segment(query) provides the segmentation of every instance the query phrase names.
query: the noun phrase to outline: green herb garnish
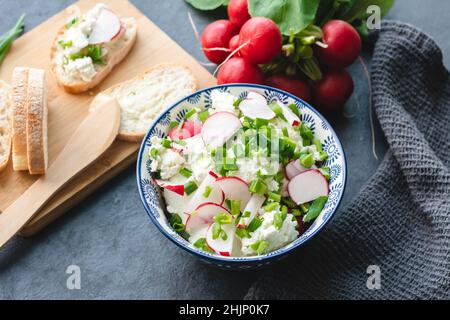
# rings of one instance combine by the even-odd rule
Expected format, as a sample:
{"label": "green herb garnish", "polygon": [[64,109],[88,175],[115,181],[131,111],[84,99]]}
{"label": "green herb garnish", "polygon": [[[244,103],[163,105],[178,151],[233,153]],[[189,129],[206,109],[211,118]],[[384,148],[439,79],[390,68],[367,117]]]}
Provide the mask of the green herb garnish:
{"label": "green herb garnish", "polygon": [[206,252],[210,253],[214,253],[214,251],[210,249],[208,245],[207,246],[206,238],[199,238],[194,244],[193,243],[194,247],[198,248]]}
{"label": "green herb garnish", "polygon": [[170,217],[169,222],[170,224],[175,231],[179,233],[183,232],[185,230],[185,226],[182,222],[182,221],[181,217],[177,214],[174,214]]}
{"label": "green herb garnish", "polygon": [[14,27],[10,30],[2,35],[0,38],[0,64],[4,59],[9,51],[15,39],[16,39],[21,35],[24,30],[25,26],[24,24],[25,14],[23,14],[16,23]]}
{"label": "green herb garnish", "polygon": [[251,248],[259,255],[264,254],[266,251],[269,245],[270,244],[266,241],[264,240],[260,240],[251,245]]}
{"label": "green herb garnish", "polygon": [[319,215],[323,209],[328,199],[328,197],[326,196],[322,196],[313,201],[307,213],[304,217],[303,220],[305,223],[310,222],[316,219]]}

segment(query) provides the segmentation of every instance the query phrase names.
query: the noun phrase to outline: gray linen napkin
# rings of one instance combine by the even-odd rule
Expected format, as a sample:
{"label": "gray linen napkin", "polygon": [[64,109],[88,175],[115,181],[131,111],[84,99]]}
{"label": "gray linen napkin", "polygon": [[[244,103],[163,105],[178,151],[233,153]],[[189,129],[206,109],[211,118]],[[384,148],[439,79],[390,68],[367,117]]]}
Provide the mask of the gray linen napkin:
{"label": "gray linen napkin", "polygon": [[[299,249],[286,261],[264,273],[249,290],[246,299],[437,299],[450,298],[450,82],[449,75],[442,62],[442,52],[431,38],[413,27],[399,22],[385,21],[382,26],[375,48],[371,73],[373,90],[373,105],[390,148],[378,170],[349,206],[331,221],[328,227],[304,247]],[[380,290],[367,285],[368,276],[372,275],[369,283],[374,285],[373,269],[366,270],[371,264],[380,267]]]}

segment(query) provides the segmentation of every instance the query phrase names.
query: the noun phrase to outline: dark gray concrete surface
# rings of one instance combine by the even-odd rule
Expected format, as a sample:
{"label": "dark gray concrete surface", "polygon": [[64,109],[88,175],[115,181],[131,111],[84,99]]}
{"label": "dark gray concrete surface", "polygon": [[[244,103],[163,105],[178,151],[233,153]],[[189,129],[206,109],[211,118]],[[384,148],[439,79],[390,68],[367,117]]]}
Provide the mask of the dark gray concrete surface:
{"label": "dark gray concrete surface", "polygon": [[[35,237],[25,239],[17,238],[10,242],[0,253],[0,299],[118,299],[122,298],[149,299],[242,299],[253,281],[258,277],[259,271],[243,273],[227,272],[208,267],[167,240],[150,222],[140,202],[135,182],[135,170],[133,166],[114,179],[62,218]],[[356,84],[355,96],[346,107],[353,117],[333,116],[329,118],[337,131],[347,155],[349,174],[348,185],[343,205],[345,206],[374,172],[379,164],[371,152],[367,81],[358,63],[350,68]],[[212,13],[197,12],[181,0],[131,0],[136,6],[184,48],[200,61],[206,61],[195,38],[188,21],[187,12],[191,11],[200,30],[209,22],[226,14],[222,9]],[[446,15],[450,10],[450,0],[398,0],[388,18],[401,20],[418,26],[433,36],[443,49],[446,65],[450,66],[450,33]],[[26,25],[29,30],[73,2],[68,0],[31,1],[27,0],[0,0],[0,34],[11,27],[22,12],[27,13]],[[68,290],[66,269],[69,265],[78,265],[81,270],[81,290]],[[386,144],[380,131],[376,125],[377,150],[380,160],[386,149]],[[364,58],[370,64],[370,53],[364,53]]]}

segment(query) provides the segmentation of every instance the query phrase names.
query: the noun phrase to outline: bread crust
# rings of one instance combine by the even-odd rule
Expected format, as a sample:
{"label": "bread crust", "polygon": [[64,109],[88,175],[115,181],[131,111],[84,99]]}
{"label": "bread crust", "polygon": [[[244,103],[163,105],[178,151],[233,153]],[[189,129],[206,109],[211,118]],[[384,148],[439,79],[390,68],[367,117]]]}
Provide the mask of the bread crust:
{"label": "bread crust", "polygon": [[0,96],[0,101],[3,101],[3,111],[0,108],[0,112],[4,112],[5,112],[7,121],[3,127],[0,127],[0,131],[3,130],[6,135],[5,143],[0,151],[3,152],[3,159],[0,163],[0,172],[2,172],[7,166],[10,158],[12,141],[12,116],[11,87],[5,82],[0,79],[0,88],[4,88],[7,92],[7,96]]}
{"label": "bread crust", "polygon": [[26,124],[27,136],[27,153],[29,173],[33,175],[44,174],[46,173],[48,165],[47,126],[47,98],[46,75],[44,70],[36,69],[30,69],[28,79],[28,104]]}
{"label": "bread crust", "polygon": [[28,77],[29,69],[22,67],[16,67],[13,72],[12,79],[12,102],[13,106],[12,121],[12,153],[13,167],[14,171],[21,171],[28,170],[27,151],[26,122],[27,113]]}
{"label": "bread crust", "polygon": [[[190,69],[184,66],[176,64],[170,63],[166,63],[157,65],[151,68],[142,74],[138,76],[124,82],[115,85],[105,90],[95,97],[91,104],[90,109],[95,109],[99,102],[99,98],[103,95],[107,95],[112,92],[119,87],[125,86],[130,83],[142,79],[147,75],[152,72],[162,69],[171,68],[175,67],[184,69],[191,79],[192,84],[191,88],[190,88],[192,92],[195,92],[197,88],[197,83],[196,79]],[[118,135],[118,139],[122,141],[131,142],[141,142],[145,136],[147,132],[141,132],[137,133],[131,132],[126,132],[120,131]]]}
{"label": "bread crust", "polygon": [[117,65],[127,56],[135,44],[137,37],[137,25],[129,40],[127,41],[125,46],[116,52],[113,56],[109,56],[107,64],[101,67],[100,69],[89,82],[79,81],[72,83],[67,83],[57,74],[57,65],[54,61],[58,51],[58,38],[65,33],[65,26],[63,26],[56,35],[51,47],[50,57],[51,63],[50,70],[55,77],[58,84],[60,86],[67,92],[73,94],[77,94],[82,93],[94,88],[102,82],[114,68]]}

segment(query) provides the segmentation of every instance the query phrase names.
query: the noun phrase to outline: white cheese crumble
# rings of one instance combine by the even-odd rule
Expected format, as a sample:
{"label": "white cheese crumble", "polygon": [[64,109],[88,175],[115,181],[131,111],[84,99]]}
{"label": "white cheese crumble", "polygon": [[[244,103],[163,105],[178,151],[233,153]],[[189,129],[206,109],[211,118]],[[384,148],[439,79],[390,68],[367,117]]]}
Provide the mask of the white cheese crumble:
{"label": "white cheese crumble", "polygon": [[76,78],[80,78],[84,81],[90,81],[94,75],[95,75],[96,71],[94,64],[91,58],[89,57],[86,57],[78,59],[69,61],[65,67],[65,70],[67,74],[71,77]]}
{"label": "white cheese crumble", "polygon": [[266,252],[271,252],[280,248],[297,239],[299,233],[296,229],[297,225],[297,221],[294,219],[292,214],[287,214],[282,226],[278,231],[274,224],[274,218],[275,214],[281,212],[278,210],[271,211],[266,213],[263,208],[259,212],[260,216],[263,220],[263,222],[257,230],[251,234],[251,238],[242,238],[242,253],[246,256],[251,256],[257,253],[250,247],[255,243],[262,240],[267,241],[268,245]]}
{"label": "white cheese crumble", "polygon": [[155,137],[151,137],[152,148],[158,149],[158,153],[155,160],[154,158],[151,165],[151,172],[161,171],[160,172],[161,179],[166,180],[171,178],[178,174],[185,164],[185,159],[181,156],[179,152],[174,150],[163,147],[161,144],[162,139]]}
{"label": "white cheese crumble", "polygon": [[238,113],[238,109],[237,111],[233,104],[236,100],[236,97],[229,93],[221,91],[216,89],[212,91],[210,95],[211,103],[211,107],[209,110],[210,114],[213,114],[219,112],[229,112],[237,115]]}

